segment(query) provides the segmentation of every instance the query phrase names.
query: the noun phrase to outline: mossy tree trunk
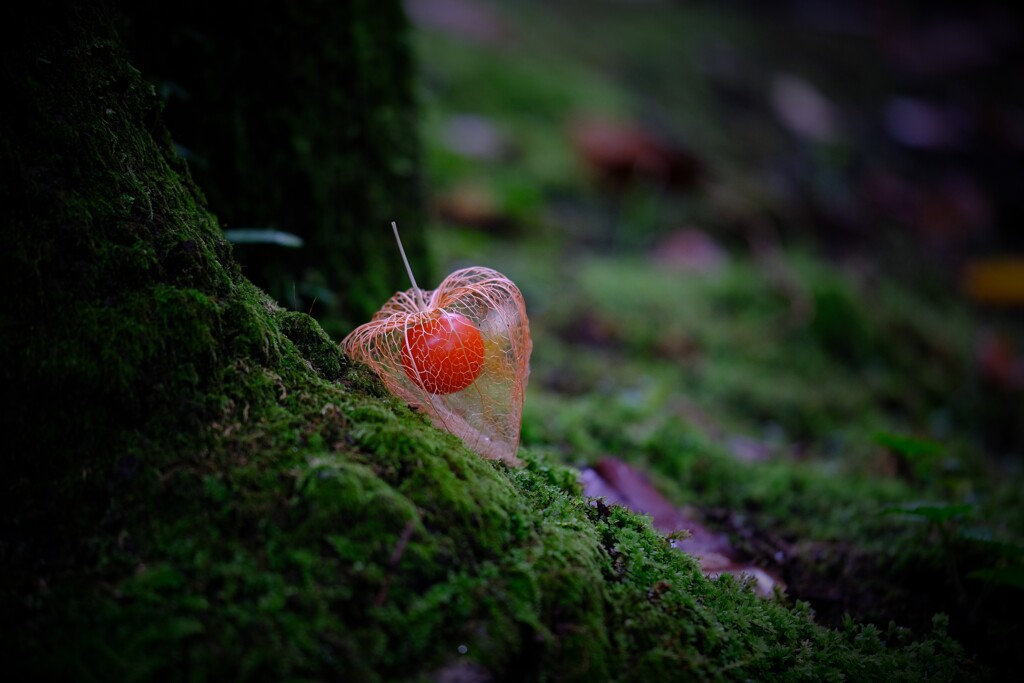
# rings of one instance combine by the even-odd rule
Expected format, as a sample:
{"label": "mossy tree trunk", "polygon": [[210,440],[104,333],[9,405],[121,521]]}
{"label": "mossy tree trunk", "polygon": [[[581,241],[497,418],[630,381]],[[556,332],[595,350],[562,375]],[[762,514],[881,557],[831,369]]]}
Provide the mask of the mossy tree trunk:
{"label": "mossy tree trunk", "polygon": [[240,245],[235,249],[246,275],[284,305],[312,313],[336,336],[365,320],[396,290],[409,286],[388,225],[397,220],[415,269],[430,283],[423,238],[423,217],[418,174],[418,142],[407,26],[399,0],[264,2],[217,2],[188,0],[174,3],[124,3],[124,13],[130,20],[124,32],[136,64],[166,100],[165,119],[176,144],[189,160],[190,169],[223,227],[276,229],[302,236],[305,245],[297,250],[269,245]]}

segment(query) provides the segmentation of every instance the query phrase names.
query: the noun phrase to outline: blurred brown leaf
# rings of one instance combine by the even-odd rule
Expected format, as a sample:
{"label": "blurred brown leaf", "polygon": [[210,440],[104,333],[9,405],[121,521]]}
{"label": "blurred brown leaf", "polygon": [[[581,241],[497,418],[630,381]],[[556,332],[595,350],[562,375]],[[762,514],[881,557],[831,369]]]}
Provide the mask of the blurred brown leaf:
{"label": "blurred brown leaf", "polygon": [[435,198],[434,207],[438,216],[445,220],[461,225],[488,229],[504,227],[509,219],[504,213],[497,197],[491,188],[482,184],[471,182],[463,182],[452,187]]}
{"label": "blurred brown leaf", "polygon": [[640,180],[659,183],[678,191],[692,190],[699,183],[704,171],[704,164],[693,152],[678,144],[665,139],[633,124],[592,117],[580,117],[570,121],[567,131],[573,146],[599,184],[612,191],[620,191]]}
{"label": "blurred brown leaf", "polygon": [[713,531],[666,499],[650,482],[644,474],[623,461],[613,458],[604,458],[582,472],[581,481],[586,496],[605,499],[606,503],[619,505],[650,516],[655,527],[667,535],[682,531],[690,532],[687,538],[672,541],[675,547],[694,556],[700,561],[703,571],[710,576],[727,573],[740,577],[747,576],[753,579],[757,592],[766,597],[774,594],[776,588],[785,589],[782,581],[764,569],[745,561],[731,545],[727,535]]}

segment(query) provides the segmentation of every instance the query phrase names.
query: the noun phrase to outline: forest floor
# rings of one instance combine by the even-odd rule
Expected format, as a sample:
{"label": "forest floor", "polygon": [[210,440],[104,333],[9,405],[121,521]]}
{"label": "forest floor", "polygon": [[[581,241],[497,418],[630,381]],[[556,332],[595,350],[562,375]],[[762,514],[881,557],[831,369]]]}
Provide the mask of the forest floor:
{"label": "forest floor", "polygon": [[526,297],[534,343],[521,446],[581,470],[586,493],[651,514],[658,528],[688,527],[705,556],[726,555],[724,566],[758,568],[779,588],[777,600],[809,602],[820,623],[834,627],[849,619],[922,632],[937,614],[949,615],[950,632],[983,661],[1004,666],[1020,657],[1024,601],[1024,399],[1023,268],[1007,255],[1021,248],[1007,227],[1022,214],[1010,177],[1024,155],[1024,105],[1011,62],[1021,53],[1021,39],[999,15],[915,16],[905,9],[883,17],[849,8],[814,12],[795,2],[751,14],[694,3],[577,2],[496,4],[463,0],[409,1],[421,71],[426,177],[434,219],[429,234],[438,275],[467,264],[492,266],[514,279]]}

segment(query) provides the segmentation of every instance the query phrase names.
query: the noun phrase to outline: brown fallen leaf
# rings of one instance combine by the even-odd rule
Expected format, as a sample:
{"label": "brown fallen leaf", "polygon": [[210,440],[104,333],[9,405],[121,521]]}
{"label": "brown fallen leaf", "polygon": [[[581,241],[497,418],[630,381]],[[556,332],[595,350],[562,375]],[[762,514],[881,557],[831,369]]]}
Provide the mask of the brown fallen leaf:
{"label": "brown fallen leaf", "polygon": [[497,196],[490,187],[475,182],[464,182],[455,185],[434,199],[434,209],[439,217],[458,225],[493,230],[505,227],[509,220],[508,216],[504,213]]}
{"label": "brown fallen leaf", "polygon": [[698,559],[705,574],[712,577],[725,573],[752,579],[757,593],[766,597],[774,595],[776,589],[784,590],[785,586],[779,577],[762,568],[745,561],[731,545],[726,534],[713,531],[698,521],[693,514],[677,507],[658,492],[643,473],[623,461],[613,458],[604,458],[581,472],[581,481],[586,496],[603,499],[608,503],[621,506],[651,517],[653,526],[667,535],[687,530],[690,537],[672,542],[675,547],[694,556]]}
{"label": "brown fallen leaf", "polygon": [[693,152],[678,144],[665,139],[634,124],[593,117],[579,117],[568,122],[568,134],[572,145],[598,183],[610,191],[621,191],[641,180],[658,183],[678,191],[687,191],[696,187],[704,175],[704,164]]}

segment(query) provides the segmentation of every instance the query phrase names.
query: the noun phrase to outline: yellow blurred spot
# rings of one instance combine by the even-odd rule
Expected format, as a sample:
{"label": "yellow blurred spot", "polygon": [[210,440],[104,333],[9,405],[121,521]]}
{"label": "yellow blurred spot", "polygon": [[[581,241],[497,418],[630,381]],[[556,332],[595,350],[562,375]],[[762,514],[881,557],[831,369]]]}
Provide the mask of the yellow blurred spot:
{"label": "yellow blurred spot", "polygon": [[969,262],[963,272],[962,285],[967,295],[976,302],[984,304],[1010,306],[1024,305],[1024,257],[1001,257]]}

